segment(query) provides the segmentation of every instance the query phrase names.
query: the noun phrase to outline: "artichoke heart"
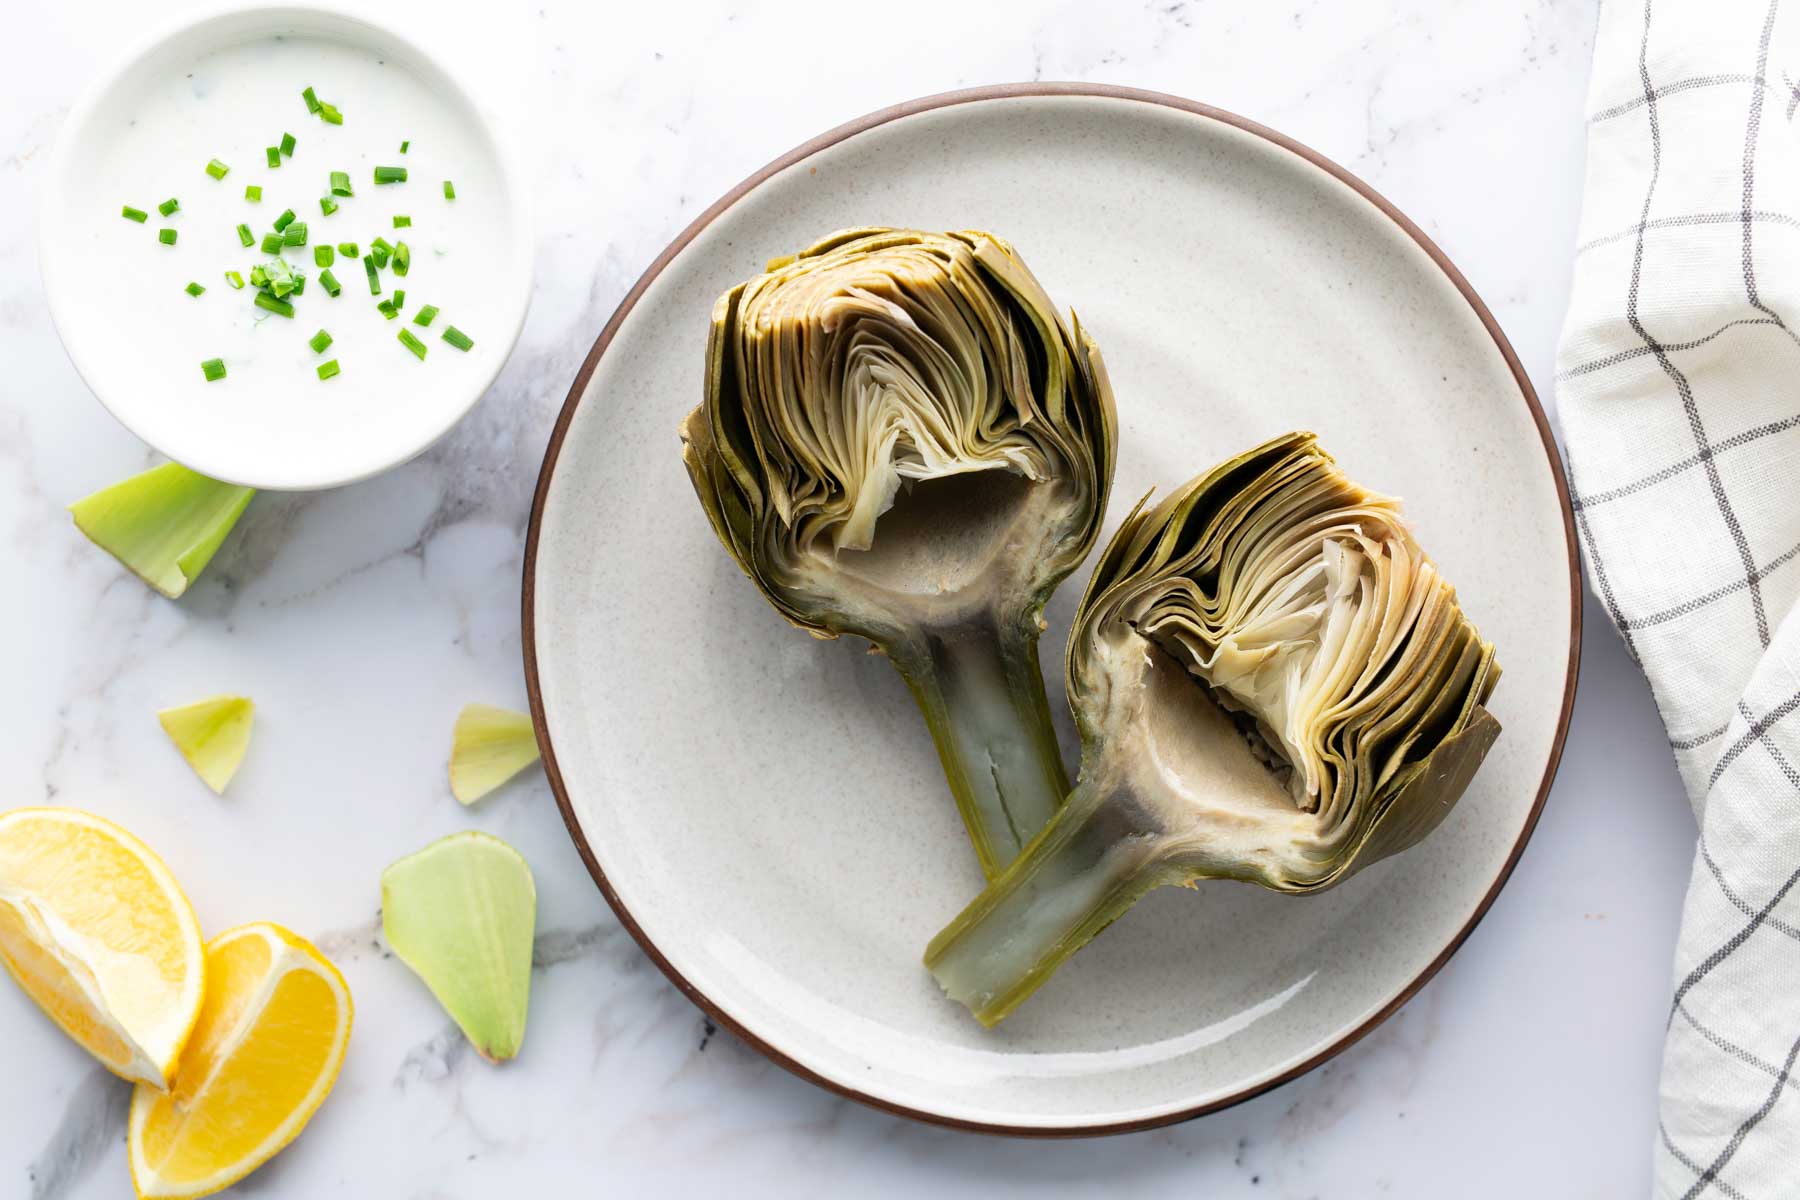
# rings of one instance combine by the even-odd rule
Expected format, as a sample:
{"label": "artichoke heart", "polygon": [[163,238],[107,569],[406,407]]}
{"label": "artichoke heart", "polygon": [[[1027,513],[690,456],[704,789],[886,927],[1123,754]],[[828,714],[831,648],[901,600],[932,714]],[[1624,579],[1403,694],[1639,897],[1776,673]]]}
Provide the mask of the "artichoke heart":
{"label": "artichoke heart", "polygon": [[1100,352],[1073,316],[1067,324],[1010,245],[988,233],[862,228],[835,234],[723,294],[714,307],[703,403],[683,421],[684,461],[714,531],[735,560],[785,619],[820,638],[860,635],[885,652],[905,677],[927,721],[979,859],[991,878],[1049,818],[1069,790],[1036,659],[1043,604],[1096,541],[1112,475],[1117,430],[1110,387]]}
{"label": "artichoke heart", "polygon": [[1401,518],[1399,503],[1350,481],[1307,433],[1272,440],[1196,478],[1150,510],[1140,503],[1105,550],[1076,617],[1067,658],[1069,694],[1083,742],[1081,782],[1047,828],[930,946],[925,963],[948,992],[989,1026],[1004,1018],[1072,954],[1154,886],[1233,878],[1294,895],[1315,892],[1412,845],[1438,825],[1460,797],[1500,729],[1484,705],[1500,675],[1495,658]]}

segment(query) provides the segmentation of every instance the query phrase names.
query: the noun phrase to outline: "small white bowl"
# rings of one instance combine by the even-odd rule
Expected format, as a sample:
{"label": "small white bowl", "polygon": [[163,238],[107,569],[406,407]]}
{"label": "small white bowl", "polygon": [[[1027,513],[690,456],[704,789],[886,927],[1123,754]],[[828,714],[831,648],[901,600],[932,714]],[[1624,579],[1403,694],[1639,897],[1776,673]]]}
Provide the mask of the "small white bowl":
{"label": "small white bowl", "polygon": [[[532,237],[523,172],[493,119],[430,53],[391,29],[329,4],[218,8],[146,40],[107,73],[72,110],[54,151],[43,194],[39,235],[43,280],[55,326],[80,375],[112,414],[157,450],[207,476],[262,489],[315,489],[355,482],[408,460],[433,443],[469,411],[497,376],[521,331],[532,289]],[[266,313],[224,279],[227,268],[245,275],[267,256],[241,245],[235,226],[247,223],[257,240],[289,206],[310,226],[309,246],[288,256],[309,276],[292,320]],[[332,269],[343,290],[331,299],[318,284],[312,249],[323,242],[368,244],[377,236],[409,243],[414,265],[405,279],[382,271],[383,298],[407,289],[406,309],[393,321],[378,314],[361,262],[339,257]],[[350,173],[354,193],[329,217],[319,208],[334,169]],[[308,112],[300,92],[308,86],[344,111],[344,125],[330,126]],[[407,183],[376,187],[373,163],[408,166]],[[294,153],[269,170],[263,147],[296,137]],[[440,340],[450,324],[475,340],[466,354]],[[223,357],[227,378],[208,383],[199,363]],[[403,328],[427,345],[423,361],[397,340]],[[216,181],[204,169],[213,156],[229,162],[230,174]],[[442,310],[429,329],[412,321],[426,303]],[[321,327],[335,340],[322,355],[307,344]],[[315,368],[335,357],[342,373],[322,382]],[[149,213],[142,225],[121,218],[124,204]],[[261,204],[245,200],[247,183],[264,187]],[[156,206],[172,196],[182,207],[164,218]],[[174,247],[157,241],[162,226],[178,231]],[[199,298],[182,291],[190,278],[207,289]],[[455,182],[455,201],[443,198],[443,181]],[[392,228],[397,214],[411,216],[411,227]]]}

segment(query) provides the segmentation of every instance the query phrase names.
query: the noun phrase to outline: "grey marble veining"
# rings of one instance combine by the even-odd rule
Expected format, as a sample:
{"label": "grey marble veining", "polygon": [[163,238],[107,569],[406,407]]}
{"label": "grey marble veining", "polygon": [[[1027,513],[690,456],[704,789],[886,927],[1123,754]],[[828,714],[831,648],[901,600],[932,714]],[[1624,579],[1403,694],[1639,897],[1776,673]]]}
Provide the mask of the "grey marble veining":
{"label": "grey marble veining", "polygon": [[[1576,223],[1592,5],[1584,0],[1478,4],[1418,0],[917,4],[894,8],[704,2],[630,6],[385,0],[373,9],[432,38],[486,82],[526,148],[536,202],[538,289],[519,348],[483,404],[439,446],[386,476],[328,494],[260,496],[202,581],[178,604],[153,596],[77,535],[62,506],[155,460],[89,397],[60,349],[41,300],[33,235],[36,180],[76,90],[131,38],[145,14],[119,0],[79,0],[18,13],[0,61],[0,524],[1,773],[12,803],[71,803],[117,817],[159,849],[186,883],[208,932],[266,917],[316,938],[344,968],[359,1005],[351,1056],[335,1094],[296,1145],[235,1191],[255,1197],[699,1194],[1080,1195],[1113,1184],[1124,1194],[1272,1197],[1635,1195],[1645,1190],[1670,949],[1693,833],[1652,707],[1597,609],[1590,609],[1582,695],[1560,783],[1511,886],[1456,960],[1401,1013],[1324,1069],[1231,1111],[1175,1128],[1095,1143],[1030,1143],[960,1135],[871,1112],[798,1081],[704,1019],[638,950],[593,889],[539,773],[465,812],[447,796],[442,764],[456,710],[473,699],[523,708],[518,592],[527,511],[549,425],[594,337],[640,271],[684,225],[747,173],[817,132],[879,106],[951,87],[1031,78],[1103,80],[1183,93],[1264,120],[1357,170],[1437,238],[1495,310],[1547,401]],[[389,954],[379,936],[380,869],[436,836],[474,825],[509,839],[533,862],[541,900],[530,1036],[518,1061],[496,1069],[471,1054],[419,981]],[[0,987],[0,1194],[78,1200],[129,1195],[122,1140],[126,1090],[65,1042],[11,987]],[[245,769],[225,799],[207,794],[161,737],[154,709],[227,689],[256,697],[259,728]]]}

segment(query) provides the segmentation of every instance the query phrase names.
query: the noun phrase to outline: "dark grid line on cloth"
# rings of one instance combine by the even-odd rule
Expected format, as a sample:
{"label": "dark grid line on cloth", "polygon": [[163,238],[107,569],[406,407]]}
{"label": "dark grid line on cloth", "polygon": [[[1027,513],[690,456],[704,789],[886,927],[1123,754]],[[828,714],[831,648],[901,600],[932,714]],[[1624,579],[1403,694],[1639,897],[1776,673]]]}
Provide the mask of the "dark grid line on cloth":
{"label": "dark grid line on cloth", "polygon": [[1591,575],[1600,597],[1621,637],[1625,650],[1634,663],[1640,663],[1630,622],[1625,618],[1613,591],[1603,558],[1593,537],[1585,508],[1581,503],[1572,462],[1569,462],[1566,472],[1571,498],[1571,506],[1579,533],[1584,544]]}
{"label": "dark grid line on cloth", "polygon": [[[1754,916],[1756,909],[1732,888],[1711,853],[1703,832],[1699,839],[1699,850],[1720,891],[1731,904],[1746,916]],[[1765,922],[1767,926],[1796,940],[1800,940],[1800,928],[1771,915]]]}
{"label": "dark grid line on cloth", "polygon": [[[1774,742],[1765,738],[1758,738],[1759,742],[1765,749],[1791,785],[1800,791],[1800,775]],[[1737,710],[1747,723],[1754,719],[1748,707],[1740,700],[1737,706]]]}
{"label": "dark grid line on cloth", "polygon": [[[1695,454],[1625,485],[1586,495],[1572,501],[1572,507],[1592,507],[1633,494],[1677,475],[1701,462],[1701,455]],[[1763,437],[1800,427],[1800,412],[1789,417],[1735,434],[1714,444],[1712,450],[1715,456],[1751,443]]]}
{"label": "dark grid line on cloth", "polygon": [[1731,727],[1728,722],[1714,730],[1682,740],[1671,739],[1669,743],[1672,750],[1677,751],[1686,751],[1696,749],[1722,736]]}
{"label": "dark grid line on cloth", "polygon": [[1800,879],[1800,870],[1796,870],[1784,883],[1766,905],[1757,911],[1747,923],[1692,969],[1676,989],[1665,1028],[1672,1024],[1675,1008],[1679,1006],[1689,991],[1719,965],[1744,945],[1749,939],[1768,919],[1774,909]]}
{"label": "dark grid line on cloth", "polygon": [[1793,1043],[1774,1085],[1761,1106],[1741,1123],[1725,1147],[1684,1195],[1682,1200],[1693,1200],[1717,1181],[1717,1175],[1738,1151],[1748,1135],[1772,1110],[1781,1097],[1800,1051],[1800,1036]]}
{"label": "dark grid line on cloth", "polygon": [[[1676,388],[1698,451],[1703,457],[1710,489],[1743,565],[1761,646],[1769,645],[1768,620],[1756,574],[1757,569],[1741,524],[1731,505],[1716,464],[1712,460],[1705,427],[1689,381],[1648,332],[1639,317],[1638,302],[1645,248],[1644,233],[1640,231],[1636,239],[1626,307],[1626,319],[1639,338],[1650,348],[1660,366]],[[1645,25],[1638,62],[1640,79],[1646,95],[1646,111],[1652,146],[1650,175],[1639,223],[1647,222],[1661,172],[1662,138],[1656,101],[1649,71],[1648,54],[1653,0],[1645,0],[1644,13]],[[1760,99],[1763,89],[1752,89]]]}
{"label": "dark grid line on cloth", "polygon": [[[1768,82],[1760,77],[1738,73],[1723,73],[1705,76],[1692,77],[1665,85],[1655,91],[1655,99],[1697,88],[1743,83],[1753,83],[1761,87],[1769,87]],[[1637,97],[1594,114],[1587,119],[1590,125],[1596,124],[1642,107],[1647,101],[1645,97]]]}
{"label": "dark grid line on cloth", "polygon": [[[1628,238],[1646,229],[1680,228],[1722,224],[1737,224],[1746,218],[1742,210],[1696,213],[1658,218],[1596,237],[1578,245],[1574,253],[1578,257],[1590,250]],[[1756,221],[1800,228],[1800,218],[1775,210],[1756,210],[1749,215]]]}
{"label": "dark grid line on cloth", "polygon": [[[1659,1134],[1666,1149],[1682,1164],[1699,1176],[1703,1170],[1701,1165],[1675,1146],[1667,1131],[1666,1124],[1659,1120]],[[1715,1178],[1709,1182],[1729,1200],[1749,1200],[1743,1193],[1727,1182]]]}
{"label": "dark grid line on cloth", "polygon": [[1763,1059],[1746,1048],[1717,1033],[1700,1021],[1685,1003],[1677,1006],[1677,1010],[1686,1022],[1710,1044],[1723,1053],[1774,1079],[1780,1080],[1783,1086],[1800,1090],[1800,1081],[1793,1078],[1791,1074],[1784,1077],[1778,1066]]}
{"label": "dark grid line on cloth", "polygon": [[[1755,278],[1753,231],[1756,224],[1754,207],[1756,147],[1760,136],[1764,96],[1764,88],[1754,88],[1752,93],[1747,121],[1743,157],[1741,215],[1743,276],[1747,298],[1753,307],[1775,319],[1777,325],[1796,345],[1800,345],[1800,337],[1789,328],[1778,312],[1760,299]],[[1771,0],[1765,19],[1758,47],[1757,76],[1764,77],[1777,12],[1781,0]],[[1768,640],[1765,635],[1763,643],[1766,648]]]}
{"label": "dark grid line on cloth", "polygon": [[[1646,345],[1627,349],[1571,367],[1557,373],[1554,378],[1561,381],[1610,367],[1651,354],[1653,350]],[[1710,333],[1686,342],[1661,344],[1665,353],[1690,350],[1706,344],[1735,328],[1742,326],[1775,325],[1775,321],[1769,317],[1735,318]]]}
{"label": "dark grid line on cloth", "polygon": [[1769,728],[1800,706],[1800,692],[1782,702],[1750,726],[1742,736],[1722,753],[1708,780],[1708,793],[1716,783],[1725,770],[1748,746],[1762,738]]}
{"label": "dark grid line on cloth", "polygon": [[1624,623],[1633,629],[1647,628],[1693,613],[1718,600],[1741,591],[1770,576],[1777,570],[1800,555],[1800,544],[1796,544],[1764,566],[1735,581],[1677,605],[1640,618],[1624,618]]}

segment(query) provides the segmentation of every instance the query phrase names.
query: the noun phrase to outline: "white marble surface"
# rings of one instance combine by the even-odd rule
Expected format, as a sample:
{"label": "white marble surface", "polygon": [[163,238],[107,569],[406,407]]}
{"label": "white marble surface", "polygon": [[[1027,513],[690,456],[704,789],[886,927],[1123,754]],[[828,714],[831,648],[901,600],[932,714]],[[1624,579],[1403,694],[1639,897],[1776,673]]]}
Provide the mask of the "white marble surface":
{"label": "white marble surface", "polygon": [[[1565,765],[1533,844],[1487,920],[1435,982],[1370,1038],[1313,1075],[1229,1112],[1164,1131],[1094,1142],[1035,1144],[951,1134],[868,1111],[804,1085],[704,1023],[620,930],[583,871],[539,774],[466,815],[448,796],[440,773],[454,711],[471,699],[524,707],[517,594],[528,500],[551,418],[594,335],[635,276],[687,221],[753,168],[826,127],[888,103],[957,86],[1029,78],[1103,80],[1183,93],[1253,116],[1323,150],[1388,194],[1447,250],[1494,309],[1547,401],[1577,214],[1591,3],[1263,0],[1127,4],[913,3],[901,9],[819,4],[374,3],[484,75],[526,143],[537,190],[539,292],[518,352],[476,414],[426,457],[373,482],[325,495],[260,497],[202,582],[179,604],[153,596],[72,530],[62,505],[154,460],[90,398],[61,351],[42,305],[33,235],[36,181],[74,93],[155,16],[188,6],[75,0],[13,11],[0,47],[0,659],[8,685],[0,694],[0,805],[64,802],[117,817],[161,850],[186,883],[207,929],[268,917],[316,938],[342,964],[359,1002],[357,1034],[338,1091],[296,1146],[236,1191],[266,1197],[700,1194],[1083,1194],[1104,1181],[1126,1194],[1231,1197],[1615,1197],[1645,1193],[1671,949],[1694,831],[1645,687],[1591,602],[1580,699]],[[378,873],[398,854],[472,823],[512,840],[535,863],[541,898],[538,978],[525,1054],[501,1070],[480,1063],[377,936]],[[15,990],[0,985],[0,1194],[62,1200],[129,1195],[122,1142],[123,1090],[53,1031]],[[229,798],[207,794],[161,737],[153,709],[228,689],[259,700],[257,742]]]}

